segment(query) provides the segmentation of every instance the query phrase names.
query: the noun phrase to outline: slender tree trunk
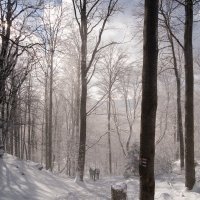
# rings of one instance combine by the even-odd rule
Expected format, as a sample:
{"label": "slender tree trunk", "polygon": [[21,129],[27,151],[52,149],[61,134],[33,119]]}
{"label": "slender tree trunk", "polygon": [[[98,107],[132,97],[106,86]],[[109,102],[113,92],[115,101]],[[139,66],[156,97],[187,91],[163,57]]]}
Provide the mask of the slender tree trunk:
{"label": "slender tree trunk", "polygon": [[[132,130],[133,125],[133,121],[134,119],[131,119],[129,112],[128,103],[128,92],[125,92],[124,97],[126,112],[126,117],[128,122],[129,128],[129,133],[128,138],[126,144],[126,150],[128,154],[130,147],[130,143],[133,132],[133,128]],[[134,111],[135,113],[135,109],[134,107]],[[135,118],[135,116],[133,117]]]}
{"label": "slender tree trunk", "polygon": [[18,109],[17,124],[17,132],[18,130],[17,135],[18,139],[17,148],[17,153],[19,158],[21,157],[20,150],[21,150],[20,146],[21,148],[21,126],[22,128],[21,119],[21,114],[22,116],[21,109],[21,91],[19,88],[18,95],[18,107],[17,105]]}
{"label": "slender tree trunk", "polygon": [[26,133],[25,135],[26,131],[26,126],[27,116],[28,102],[28,97],[27,97],[25,105],[24,121],[23,130],[22,143],[21,158],[24,159],[24,155],[26,147]]}
{"label": "slender tree trunk", "polygon": [[28,93],[28,106],[27,104],[28,108],[28,160],[31,160],[31,85],[30,80],[29,78]]}
{"label": "slender tree trunk", "polygon": [[77,167],[78,148],[79,144],[80,132],[80,89],[81,85],[80,80],[81,82],[80,77],[80,58],[79,61],[77,68],[77,80],[76,97],[76,119],[75,128],[76,126],[75,131],[76,135],[75,142],[75,171]]}
{"label": "slender tree trunk", "polygon": [[58,128],[58,132],[57,139],[58,137],[57,142],[57,151],[58,155],[56,156],[58,156],[57,160],[58,164],[58,172],[60,172],[61,158],[61,141],[62,143],[61,134],[60,128]]}
{"label": "slender tree trunk", "polygon": [[140,179],[140,200],[154,200],[155,187],[154,168],[155,144],[155,127],[156,121],[157,99],[157,73],[158,41],[158,32],[157,28],[158,26],[158,0],[145,0],[145,9],[144,30],[143,59],[143,63],[142,86],[142,97],[141,120],[140,148],[140,163],[139,167]]}
{"label": "slender tree trunk", "polygon": [[126,144],[126,148],[127,154],[129,152],[130,148],[131,136],[132,138],[133,132],[133,126],[131,122],[129,122],[129,134]]}
{"label": "slender tree trunk", "polygon": [[[6,100],[6,96],[5,85],[0,86],[3,88],[1,89],[0,90],[2,90],[0,95],[2,94],[3,96],[0,101],[1,111],[1,119],[2,121],[1,120],[2,125],[1,140],[2,144],[5,146],[6,135],[5,126],[6,128],[5,124],[6,120],[5,115],[5,110]],[[1,85],[1,81],[0,79],[0,83]]]}
{"label": "slender tree trunk", "polygon": [[178,150],[177,151],[177,157],[180,157],[180,166],[182,170],[184,167],[184,144],[183,131],[182,116],[181,99],[181,82],[179,73],[178,69],[177,62],[174,45],[173,39],[171,35],[168,35],[169,40],[171,45],[173,58],[174,68],[175,75],[176,79],[177,88],[176,93],[177,91],[177,142],[179,146]]}
{"label": "slender tree trunk", "polygon": [[192,189],[195,183],[195,175],[194,154],[194,118],[193,97],[194,84],[193,69],[193,47],[192,43],[193,21],[193,0],[186,0],[185,3],[186,3],[185,8],[185,25],[184,46],[185,68],[185,186],[190,190]]}
{"label": "slender tree trunk", "polygon": [[79,180],[82,181],[83,181],[84,172],[85,158],[85,154],[86,136],[86,108],[87,90],[87,83],[85,73],[82,73],[82,85],[81,98],[80,115],[80,135],[79,148],[78,165]]}
{"label": "slender tree trunk", "polygon": [[183,132],[182,117],[181,100],[181,87],[179,75],[175,71],[176,75],[177,89],[177,141],[179,145],[179,149],[180,165],[181,169],[185,168],[184,167],[184,141]]}
{"label": "slender tree trunk", "polygon": [[13,101],[12,105],[13,109],[12,116],[13,120],[13,124],[14,130],[13,128],[14,138],[14,154],[16,157],[20,157],[19,152],[19,146],[20,142],[19,133],[20,123],[19,119],[20,117],[19,106],[20,104],[17,92],[16,83],[16,81],[13,77]]}
{"label": "slender tree trunk", "polygon": [[[10,135],[8,129],[8,123],[7,123],[5,129],[6,139],[5,137],[6,149],[7,153],[11,153],[10,140]],[[10,119],[9,113],[10,115],[9,110],[9,102],[6,102],[6,122],[8,122]]]}
{"label": "slender tree trunk", "polygon": [[108,121],[108,126],[107,124],[108,132],[108,150],[109,166],[109,173],[111,176],[112,172],[112,159],[111,144],[111,89],[109,84],[108,99],[108,117],[107,115]]}
{"label": "slender tree trunk", "polygon": [[[76,111],[74,103],[75,104],[76,104],[75,99],[74,87],[72,87],[71,90],[71,118],[70,116],[71,120],[71,134],[72,132],[71,139],[71,151],[70,155],[71,163],[71,175],[74,177],[76,174],[76,169],[75,165],[76,161],[75,162],[76,154]],[[73,84],[74,86],[74,83]]]}
{"label": "slender tree trunk", "polygon": [[46,168],[48,171],[49,167],[49,122],[48,115],[49,117],[48,104],[48,70],[45,75],[45,156]]}
{"label": "slender tree trunk", "polygon": [[20,159],[22,159],[22,155],[23,141],[23,124],[22,115],[21,113],[20,120],[20,124],[21,122],[20,127],[20,135],[19,133],[20,137],[20,142],[19,151]]}
{"label": "slender tree trunk", "polygon": [[50,72],[50,76],[49,93],[49,139],[48,137],[49,141],[49,168],[52,172],[53,167],[52,158],[52,143],[53,127],[53,49],[52,52],[51,57]]}
{"label": "slender tree trunk", "polygon": [[87,25],[86,6],[86,0],[83,5],[81,16],[81,62],[81,96],[80,115],[80,133],[79,152],[78,159],[77,174],[80,181],[83,181],[84,172],[85,160],[85,155],[86,135],[86,122],[87,116],[86,112],[87,94]]}
{"label": "slender tree trunk", "polygon": [[14,147],[14,154],[17,158],[19,156],[18,153],[18,144],[19,140],[18,135],[18,122],[17,118],[20,116],[18,116],[17,107],[17,95],[13,98],[15,98],[13,107],[14,105],[13,111],[13,115],[14,129],[13,128],[14,136],[14,145],[13,143]]}
{"label": "slender tree trunk", "polygon": [[12,123],[10,123],[11,127],[10,128],[10,134],[9,139],[10,153],[12,155],[14,155],[14,147],[13,149],[14,145],[14,127],[13,112],[13,108],[14,108],[12,104],[14,103],[11,103],[10,118],[9,118]]}
{"label": "slender tree trunk", "polygon": [[121,138],[119,127],[118,122],[116,108],[114,100],[113,103],[113,113],[114,113],[113,117],[115,125],[116,130],[118,137],[119,143],[121,147],[124,157],[126,157],[127,154],[125,153],[127,153],[124,147],[123,142]]}
{"label": "slender tree trunk", "polygon": [[43,164],[44,150],[44,137],[45,139],[44,135],[45,135],[44,129],[45,123],[44,125],[45,121],[45,109],[44,111],[42,123],[42,135],[41,148],[41,156],[40,163]]}
{"label": "slender tree trunk", "polygon": [[[4,97],[5,85],[5,81],[3,79],[2,75],[0,75],[0,105],[2,109],[3,105]],[[2,67],[0,62],[0,68],[3,67],[3,65]],[[0,71],[0,73],[4,73],[2,72]]]}
{"label": "slender tree trunk", "polygon": [[37,148],[35,134],[36,134],[35,131],[35,113],[33,113],[32,116],[32,122],[31,137],[31,157],[32,155],[31,159],[32,161],[36,161],[35,156],[36,146]]}

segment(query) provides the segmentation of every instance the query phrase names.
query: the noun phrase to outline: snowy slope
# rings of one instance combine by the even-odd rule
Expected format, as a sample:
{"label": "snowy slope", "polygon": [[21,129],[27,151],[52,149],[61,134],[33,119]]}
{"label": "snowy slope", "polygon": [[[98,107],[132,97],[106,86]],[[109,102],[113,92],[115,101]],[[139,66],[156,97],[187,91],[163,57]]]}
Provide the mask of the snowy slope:
{"label": "snowy slope", "polygon": [[[110,199],[110,188],[111,184],[119,182],[126,182],[128,185],[128,195],[130,200],[137,200],[139,192],[139,182],[137,178],[128,180],[125,180],[121,177],[112,177],[102,178],[94,183],[93,181],[87,180],[82,184],[73,182],[75,181],[68,178],[64,178],[55,175],[45,170],[40,171],[37,164],[33,162],[29,162],[18,160],[18,159],[7,154],[5,154],[3,159],[0,159],[0,200],[103,200]],[[197,183],[193,191],[189,192],[185,191],[184,186],[184,181],[183,176],[176,167],[175,163],[175,169],[173,173],[169,175],[164,175],[156,180],[156,192],[155,199],[166,200],[200,200],[200,189],[198,179],[199,181],[199,166],[197,169]]]}

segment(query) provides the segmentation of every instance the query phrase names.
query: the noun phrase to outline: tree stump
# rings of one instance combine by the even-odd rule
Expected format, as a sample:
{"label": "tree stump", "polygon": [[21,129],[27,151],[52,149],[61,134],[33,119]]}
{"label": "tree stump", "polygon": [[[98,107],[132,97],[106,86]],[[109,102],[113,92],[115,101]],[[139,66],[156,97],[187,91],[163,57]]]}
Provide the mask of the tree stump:
{"label": "tree stump", "polygon": [[111,186],[111,200],[127,200],[127,184],[125,183],[118,183]]}

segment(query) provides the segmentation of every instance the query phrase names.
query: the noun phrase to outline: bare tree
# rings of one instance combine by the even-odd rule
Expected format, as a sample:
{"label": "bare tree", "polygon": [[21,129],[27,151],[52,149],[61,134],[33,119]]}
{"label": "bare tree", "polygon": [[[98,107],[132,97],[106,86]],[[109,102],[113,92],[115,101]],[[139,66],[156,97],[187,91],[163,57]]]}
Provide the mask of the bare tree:
{"label": "bare tree", "polygon": [[[42,50],[45,56],[45,59],[44,66],[41,62],[42,70],[44,71],[45,77],[45,112],[46,112],[45,116],[46,150],[46,169],[48,169],[52,170],[53,167],[52,162],[53,157],[52,152],[52,148],[53,126],[53,90],[55,66],[56,59],[55,61],[56,52],[58,49],[60,42],[60,37],[63,30],[63,27],[62,20],[64,20],[65,14],[65,10],[62,4],[58,5],[53,5],[50,3],[46,3],[44,6],[44,13],[42,17],[41,16],[42,25],[42,29],[38,34],[42,41],[43,46]],[[45,66],[46,66],[45,70],[44,67]]]}
{"label": "bare tree", "polygon": [[[86,0],[79,0],[81,1],[72,0],[73,5],[74,9],[75,18],[78,25],[81,39],[81,94],[80,117],[80,134],[79,153],[78,157],[77,178],[81,181],[83,181],[85,161],[85,156],[86,134],[86,124],[87,112],[86,110],[87,94],[88,72],[91,68],[93,66],[96,55],[101,49],[106,47],[108,44],[102,47],[100,45],[102,38],[103,33],[105,29],[106,24],[111,15],[115,12],[117,8],[117,4],[118,0],[111,0],[107,1],[101,0],[94,1]],[[89,59],[88,46],[88,37],[100,25],[99,33],[95,42],[94,48],[91,52],[90,58]],[[103,8],[105,11],[104,13]]]}
{"label": "bare tree", "polygon": [[111,122],[112,106],[111,106],[113,98],[112,99],[113,94],[116,89],[116,83],[119,82],[119,78],[123,76],[126,70],[127,64],[127,56],[122,49],[120,49],[115,45],[112,46],[108,48],[110,49],[105,50],[104,56],[100,59],[100,63],[102,67],[99,67],[99,74],[98,78],[101,80],[99,86],[103,93],[107,95],[107,124],[108,144],[108,151],[109,169],[109,173],[112,174],[112,158],[111,137]]}
{"label": "bare tree", "polygon": [[[33,4],[25,3],[15,0],[3,0],[0,4],[1,24],[1,28],[0,32],[1,40],[0,65],[0,73],[1,75],[0,80],[1,82],[0,87],[0,92],[3,93],[5,85],[5,81],[11,73],[15,66],[17,62],[18,57],[34,45],[32,43],[28,44],[24,42],[29,38],[31,34],[34,34],[35,30],[35,25],[32,29],[28,26],[32,17],[33,19],[33,15],[42,3],[40,2],[34,2]],[[1,104],[3,96],[2,93],[0,96],[0,104]],[[12,27],[16,30],[14,33]]]}
{"label": "bare tree", "polygon": [[[2,114],[1,118],[5,123],[5,119],[8,119],[9,107],[10,105],[8,101],[9,99],[6,89],[6,85],[9,81],[8,80],[12,73],[15,69],[20,58],[23,58],[23,56],[27,56],[27,60],[31,59],[34,55],[32,50],[33,46],[37,44],[37,42],[33,43],[30,39],[35,33],[37,28],[37,24],[33,22],[31,27],[30,22],[37,17],[36,12],[41,6],[41,1],[28,2],[13,0],[4,0],[0,2],[0,19],[1,23],[0,32],[1,41],[0,54],[0,103]],[[16,81],[19,77],[15,79],[15,87],[17,90],[20,88],[23,81],[19,80],[18,79],[19,83],[18,87]],[[5,104],[7,104],[7,117],[5,118]],[[18,74],[17,70],[21,70],[19,68],[14,72]],[[15,89],[15,98],[17,93]],[[26,74],[23,79],[28,75]],[[2,131],[5,133],[5,130]]]}
{"label": "bare tree", "polygon": [[167,38],[169,42],[171,48],[173,61],[174,73],[176,78],[177,104],[177,142],[179,146],[178,154],[180,158],[180,166],[182,170],[184,167],[184,146],[183,127],[182,118],[181,99],[181,76],[180,71],[178,67],[178,59],[176,55],[176,47],[175,42],[177,41],[178,45],[182,48],[183,47],[177,36],[175,35],[173,29],[176,28],[172,25],[173,23],[172,19],[174,14],[176,13],[176,9],[179,8],[178,3],[174,1],[168,2],[170,1],[161,1],[160,8],[160,12],[164,19],[160,19],[161,23],[161,24],[167,32]]}
{"label": "bare tree", "polygon": [[[132,65],[130,67],[126,69],[126,75],[123,77],[121,77],[120,82],[119,90],[123,97],[125,105],[126,117],[128,124],[129,128],[129,132],[128,137],[126,141],[126,149],[127,153],[128,153],[130,149],[130,145],[133,134],[133,126],[137,118],[137,111],[140,103],[141,97],[141,78],[137,72],[129,69],[133,66]],[[131,79],[131,77],[134,77],[134,80]]]}

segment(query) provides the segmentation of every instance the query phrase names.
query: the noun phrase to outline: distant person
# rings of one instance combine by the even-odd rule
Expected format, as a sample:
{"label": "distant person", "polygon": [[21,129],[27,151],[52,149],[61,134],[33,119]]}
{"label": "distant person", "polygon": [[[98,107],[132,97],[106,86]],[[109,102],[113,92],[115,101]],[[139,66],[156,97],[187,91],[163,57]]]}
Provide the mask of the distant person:
{"label": "distant person", "polygon": [[94,170],[90,167],[89,169],[90,179],[95,181],[95,170]]}
{"label": "distant person", "polygon": [[95,170],[95,174],[98,181],[99,179],[100,173],[100,169],[96,168]]}

